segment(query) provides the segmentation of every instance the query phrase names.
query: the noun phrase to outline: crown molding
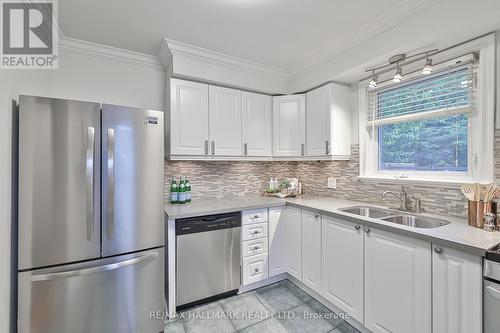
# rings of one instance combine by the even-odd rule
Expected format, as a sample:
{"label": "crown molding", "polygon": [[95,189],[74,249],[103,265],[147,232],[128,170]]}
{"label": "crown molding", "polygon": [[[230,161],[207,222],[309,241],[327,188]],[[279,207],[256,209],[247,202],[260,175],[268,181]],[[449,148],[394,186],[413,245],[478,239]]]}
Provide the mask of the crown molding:
{"label": "crown molding", "polygon": [[124,63],[157,69],[164,69],[164,66],[158,57],[138,52],[133,51],[100,44],[68,37],[61,35],[59,42],[59,51],[64,52],[89,56]]}
{"label": "crown molding", "polygon": [[165,48],[169,49],[173,57],[179,56],[186,57],[202,62],[206,62],[220,66],[232,68],[249,72],[259,72],[266,75],[289,79],[289,73],[285,70],[262,64],[238,57],[225,54],[189,44],[165,38],[161,44],[160,55],[168,54]]}
{"label": "crown molding", "polygon": [[[412,0],[402,0],[390,10],[372,19],[364,24],[355,31],[349,36],[354,36],[347,47],[343,52],[347,52],[369,40],[374,39],[404,22],[435,6],[444,0],[428,0],[418,3]],[[332,57],[328,55],[328,51],[319,49],[311,59],[297,68],[297,70],[291,72],[289,78],[290,81],[296,80],[315,68],[319,67],[328,61],[332,60]]]}

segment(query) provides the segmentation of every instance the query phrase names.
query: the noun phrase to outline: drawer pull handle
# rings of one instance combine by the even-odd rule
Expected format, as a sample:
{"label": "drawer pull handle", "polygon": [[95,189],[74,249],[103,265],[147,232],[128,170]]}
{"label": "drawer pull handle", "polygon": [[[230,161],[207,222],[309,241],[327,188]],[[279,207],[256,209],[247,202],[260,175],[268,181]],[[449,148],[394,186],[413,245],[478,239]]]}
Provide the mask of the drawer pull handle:
{"label": "drawer pull handle", "polygon": [[253,234],[257,234],[261,233],[257,230],[253,232]]}
{"label": "drawer pull handle", "polygon": [[255,272],[259,272],[259,268],[255,268],[254,272],[255,270]]}
{"label": "drawer pull handle", "polygon": [[366,228],[365,231],[365,233],[369,234],[371,230],[369,229],[371,228]]}
{"label": "drawer pull handle", "polygon": [[254,250],[258,250],[261,248],[258,246],[256,246],[255,245]]}
{"label": "drawer pull handle", "polygon": [[355,225],[355,230],[360,230],[361,226],[360,228],[360,225]]}
{"label": "drawer pull handle", "polygon": [[261,216],[258,215],[254,215],[254,219],[257,219]]}

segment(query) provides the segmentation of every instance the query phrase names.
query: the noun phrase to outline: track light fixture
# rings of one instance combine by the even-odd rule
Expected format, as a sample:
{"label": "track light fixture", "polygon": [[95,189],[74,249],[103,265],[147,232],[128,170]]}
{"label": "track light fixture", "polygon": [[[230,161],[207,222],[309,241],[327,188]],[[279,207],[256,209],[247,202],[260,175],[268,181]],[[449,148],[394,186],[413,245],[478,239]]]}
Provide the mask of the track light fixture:
{"label": "track light fixture", "polygon": [[[397,54],[389,58],[387,64],[380,65],[376,67],[365,69],[365,72],[369,72],[371,75],[361,80],[370,80],[368,84],[368,88],[374,88],[391,80],[390,78],[384,79],[385,75],[396,69],[396,74],[392,77],[392,82],[398,83],[403,80],[403,67],[407,67],[417,62],[419,62],[425,59],[425,64],[421,71],[423,75],[431,74],[433,70],[433,62],[430,57],[441,52],[437,49],[431,49],[433,50],[428,50],[414,54],[409,55],[405,53]],[[420,71],[420,69],[413,70],[411,67],[405,74],[410,75]],[[378,80],[381,75],[382,79]]]}
{"label": "track light fixture", "polygon": [[402,79],[403,72],[402,71],[402,67],[401,67],[398,62],[396,73],[393,78],[392,81],[396,83],[400,82]]}
{"label": "track light fixture", "polygon": [[422,74],[426,75],[431,74],[433,70],[432,65],[432,59],[429,58],[429,54],[427,52],[426,57],[426,61],[425,65],[422,70]]}
{"label": "track light fixture", "polygon": [[372,74],[372,78],[368,85],[371,88],[375,88],[377,86],[377,82],[378,76],[373,69]]}

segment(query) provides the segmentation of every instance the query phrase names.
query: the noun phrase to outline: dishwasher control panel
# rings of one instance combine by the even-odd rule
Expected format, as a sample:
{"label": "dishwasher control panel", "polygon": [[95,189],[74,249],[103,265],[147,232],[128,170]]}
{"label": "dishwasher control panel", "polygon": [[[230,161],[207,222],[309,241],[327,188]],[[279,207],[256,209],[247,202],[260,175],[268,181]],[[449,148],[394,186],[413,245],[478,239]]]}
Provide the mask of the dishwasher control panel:
{"label": "dishwasher control panel", "polygon": [[240,211],[235,213],[230,213],[206,216],[194,217],[192,218],[180,219],[176,221],[176,234],[179,235],[212,231],[231,228],[236,228],[241,226],[241,215]]}

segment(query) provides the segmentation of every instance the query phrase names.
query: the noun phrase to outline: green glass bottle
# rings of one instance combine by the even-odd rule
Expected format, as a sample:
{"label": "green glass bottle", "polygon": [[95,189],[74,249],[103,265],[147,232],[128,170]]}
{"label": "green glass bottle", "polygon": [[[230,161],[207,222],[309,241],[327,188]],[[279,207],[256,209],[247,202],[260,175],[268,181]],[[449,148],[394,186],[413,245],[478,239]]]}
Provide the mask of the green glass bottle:
{"label": "green glass bottle", "polygon": [[176,181],[176,177],[174,175],[172,178],[170,190],[170,201],[173,205],[174,204],[178,203],[178,199],[179,189]]}
{"label": "green glass bottle", "polygon": [[185,180],[183,176],[181,176],[180,179],[178,197],[178,202],[179,204],[183,204],[186,203],[186,191]]}
{"label": "green glass bottle", "polygon": [[191,202],[192,197],[191,188],[190,182],[186,176],[185,184],[186,190],[186,202]]}

